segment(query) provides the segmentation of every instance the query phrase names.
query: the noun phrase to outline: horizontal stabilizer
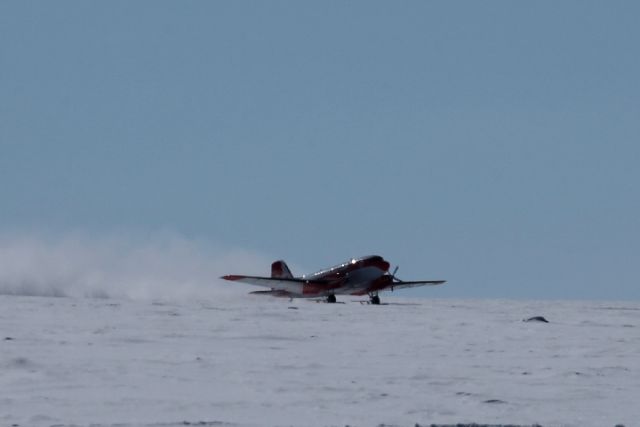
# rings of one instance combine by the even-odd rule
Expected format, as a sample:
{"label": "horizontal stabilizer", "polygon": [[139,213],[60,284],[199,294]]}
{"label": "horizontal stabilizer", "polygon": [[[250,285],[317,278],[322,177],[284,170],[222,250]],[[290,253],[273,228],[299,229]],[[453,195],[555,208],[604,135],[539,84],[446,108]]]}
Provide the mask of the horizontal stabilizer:
{"label": "horizontal stabilizer", "polygon": [[250,292],[250,294],[255,295],[265,295],[269,296],[278,297],[290,298],[294,295],[286,291],[280,290],[264,290],[262,291],[256,291]]}

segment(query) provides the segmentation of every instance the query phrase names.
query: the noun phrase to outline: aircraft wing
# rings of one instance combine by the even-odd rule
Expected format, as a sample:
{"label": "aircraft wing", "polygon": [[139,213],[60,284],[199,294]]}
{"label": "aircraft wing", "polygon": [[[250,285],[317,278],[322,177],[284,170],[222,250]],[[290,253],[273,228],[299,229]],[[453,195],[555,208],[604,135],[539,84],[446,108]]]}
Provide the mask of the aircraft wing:
{"label": "aircraft wing", "polygon": [[234,275],[227,275],[220,277],[225,280],[247,283],[254,285],[268,287],[277,289],[281,287],[285,287],[291,284],[304,284],[309,282],[303,279],[289,278],[282,278],[262,277],[256,276]]}
{"label": "aircraft wing", "polygon": [[437,280],[433,281],[404,281],[394,282],[392,285],[393,289],[397,289],[417,287],[430,285],[430,286],[443,284],[447,281],[444,280]]}
{"label": "aircraft wing", "polygon": [[313,281],[297,278],[279,278],[237,275],[227,275],[220,278],[231,281],[246,283],[259,286],[267,287],[273,290],[282,291],[294,294],[301,295],[305,294],[305,290],[310,286],[319,286],[323,287],[327,285],[327,283],[322,281]]}

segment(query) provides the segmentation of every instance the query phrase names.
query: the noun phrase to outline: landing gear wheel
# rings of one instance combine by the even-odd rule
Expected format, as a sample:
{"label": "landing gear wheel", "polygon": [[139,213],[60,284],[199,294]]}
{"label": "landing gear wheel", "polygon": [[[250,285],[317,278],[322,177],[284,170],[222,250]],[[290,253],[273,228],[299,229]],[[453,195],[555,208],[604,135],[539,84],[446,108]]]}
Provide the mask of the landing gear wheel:
{"label": "landing gear wheel", "polygon": [[379,305],[380,303],[380,299],[378,295],[372,295],[370,298],[370,303],[374,305]]}
{"label": "landing gear wheel", "polygon": [[335,295],[331,294],[333,295],[328,295],[327,298],[327,303],[336,303],[336,299]]}

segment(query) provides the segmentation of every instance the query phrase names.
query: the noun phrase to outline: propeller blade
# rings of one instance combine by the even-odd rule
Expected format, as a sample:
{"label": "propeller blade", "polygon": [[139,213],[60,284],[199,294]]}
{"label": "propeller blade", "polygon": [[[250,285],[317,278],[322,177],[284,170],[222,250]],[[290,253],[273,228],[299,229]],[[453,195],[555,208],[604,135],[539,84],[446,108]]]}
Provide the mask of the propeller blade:
{"label": "propeller blade", "polygon": [[397,264],[396,266],[391,274],[392,281],[391,282],[391,289],[392,293],[394,291],[394,287],[393,285],[396,281],[399,282],[401,281],[395,277],[396,272],[398,271],[399,267]]}

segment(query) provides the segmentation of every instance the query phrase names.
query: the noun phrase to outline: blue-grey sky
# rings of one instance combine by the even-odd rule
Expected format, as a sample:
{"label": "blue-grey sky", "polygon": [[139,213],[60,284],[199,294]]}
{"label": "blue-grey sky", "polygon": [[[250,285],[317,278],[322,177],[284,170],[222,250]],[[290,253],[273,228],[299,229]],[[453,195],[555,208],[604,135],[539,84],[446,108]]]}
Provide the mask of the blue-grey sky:
{"label": "blue-grey sky", "polygon": [[152,233],[161,230],[287,260],[310,271],[359,255],[379,253],[400,266],[400,278],[448,279],[447,286],[414,291],[422,296],[640,299],[640,54],[640,2],[541,1],[533,2],[320,1],[192,1],[0,2],[0,231],[15,233]]}

